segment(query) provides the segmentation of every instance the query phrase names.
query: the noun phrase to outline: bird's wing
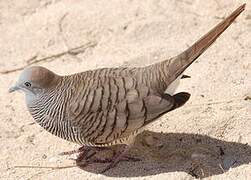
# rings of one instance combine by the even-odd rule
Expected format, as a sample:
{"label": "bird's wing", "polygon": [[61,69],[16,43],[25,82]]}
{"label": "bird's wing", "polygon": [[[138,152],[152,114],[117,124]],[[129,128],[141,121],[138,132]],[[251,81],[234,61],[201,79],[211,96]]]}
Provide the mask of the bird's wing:
{"label": "bird's wing", "polygon": [[81,135],[86,141],[98,144],[107,143],[120,138],[129,136],[130,134],[144,126],[164,113],[174,108],[176,102],[174,96],[166,95],[162,96],[155,92],[154,92],[148,87],[143,84],[137,84],[136,80],[130,77],[110,77],[105,81],[101,83],[96,83],[96,87],[90,87],[82,94],[77,95],[74,100],[70,102],[69,109],[70,111],[69,118],[73,126],[77,128]]}

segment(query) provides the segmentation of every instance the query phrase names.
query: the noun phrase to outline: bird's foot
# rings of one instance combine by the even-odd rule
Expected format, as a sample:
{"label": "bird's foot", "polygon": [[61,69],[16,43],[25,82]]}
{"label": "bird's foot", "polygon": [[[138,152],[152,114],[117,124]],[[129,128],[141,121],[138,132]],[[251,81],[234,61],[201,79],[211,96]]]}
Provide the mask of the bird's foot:
{"label": "bird's foot", "polygon": [[[88,157],[87,158],[85,154],[85,157],[83,158],[78,157],[78,158],[76,161],[77,165],[80,167],[85,167],[95,163],[103,163],[101,164],[110,163],[99,173],[104,173],[110,169],[116,166],[119,162],[124,161],[129,161],[134,162],[139,161],[142,159],[126,155],[126,154],[130,148],[130,146],[124,145],[126,146],[122,148],[122,150],[116,152],[114,149],[109,148],[105,148],[105,150],[111,150],[112,152],[112,156],[108,158],[104,158],[103,156],[95,156],[96,152],[97,154],[97,150],[94,152],[90,153]],[[104,150],[103,148],[99,148],[98,151]]]}
{"label": "bird's foot", "polygon": [[134,162],[142,160],[140,158],[132,157],[125,154],[129,151],[130,147],[131,146],[125,145],[125,146],[122,150],[122,151],[117,152],[113,157],[109,159],[110,160],[106,162],[110,163],[99,173],[104,173],[110,169],[114,167],[121,161],[132,161]]}
{"label": "bird's foot", "polygon": [[141,161],[141,159],[139,158],[129,156],[125,155],[126,156],[120,156],[116,155],[110,158],[96,158],[98,157],[93,158],[89,158],[89,160],[85,161],[77,161],[77,165],[81,167],[85,167],[95,163],[103,163],[101,164],[110,163],[101,171],[100,172],[100,173],[104,173],[110,169],[116,166],[119,162],[123,161],[127,161],[134,162]]}
{"label": "bird's foot", "polygon": [[75,150],[63,152],[58,155],[64,156],[62,155],[70,155],[77,154],[77,157],[75,158],[70,158],[72,159],[77,161],[75,162],[79,162],[83,160],[86,161],[95,155],[96,153],[105,149],[108,149],[105,147],[95,147],[87,146],[83,146]]}

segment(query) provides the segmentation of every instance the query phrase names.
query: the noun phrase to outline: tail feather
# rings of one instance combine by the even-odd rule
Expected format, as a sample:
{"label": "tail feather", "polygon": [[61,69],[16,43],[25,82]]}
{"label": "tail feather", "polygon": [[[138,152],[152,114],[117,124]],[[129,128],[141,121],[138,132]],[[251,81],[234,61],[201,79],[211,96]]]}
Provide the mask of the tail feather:
{"label": "tail feather", "polygon": [[174,99],[174,103],[175,101],[174,105],[173,109],[174,109],[178,108],[182,106],[189,100],[190,96],[190,94],[186,92],[182,92],[178,93],[171,97],[175,98]]}
{"label": "tail feather", "polygon": [[202,37],[189,48],[179,55],[171,59],[166,61],[168,64],[167,70],[171,76],[168,83],[170,83],[183,73],[185,69],[193,63],[206,49],[211,46],[219,36],[229,27],[238,16],[240,13],[244,11],[245,7],[246,4],[244,4],[238,8],[230,15],[225,19],[217,25],[215,27]]}

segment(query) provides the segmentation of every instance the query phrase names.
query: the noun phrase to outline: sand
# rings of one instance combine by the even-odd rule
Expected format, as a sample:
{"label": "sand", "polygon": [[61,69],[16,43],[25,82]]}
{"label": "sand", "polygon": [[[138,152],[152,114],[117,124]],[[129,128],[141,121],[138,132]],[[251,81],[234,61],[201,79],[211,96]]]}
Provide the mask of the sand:
{"label": "sand", "polygon": [[120,162],[118,166],[103,174],[98,174],[98,170],[104,166],[97,164],[82,168],[76,167],[59,169],[45,168],[22,168],[18,166],[61,167],[75,164],[67,157],[58,157],[59,152],[75,149],[78,145],[62,140],[50,134],[37,125],[27,111],[22,93],[9,94],[8,89],[16,80],[22,68],[28,64],[45,66],[59,74],[69,74],[102,67],[129,66],[140,66],[153,63],[174,56],[185,49],[236,8],[244,2],[240,0],[207,0],[203,1],[183,0],[147,0],[143,1],[129,0],[73,0],[35,0],[5,1],[1,0],[0,5],[0,107],[0,179],[114,179],[119,177],[123,179],[192,179],[196,178],[215,179],[251,179],[251,173],[251,26],[251,4],[247,1],[247,6],[245,11],[227,31],[218,39],[216,43],[193,64],[185,72],[193,78],[183,80],[177,91],[186,91],[192,93],[191,98],[187,104],[181,108],[167,114],[149,126],[149,130],[138,137],[131,154],[141,158],[140,162]]}

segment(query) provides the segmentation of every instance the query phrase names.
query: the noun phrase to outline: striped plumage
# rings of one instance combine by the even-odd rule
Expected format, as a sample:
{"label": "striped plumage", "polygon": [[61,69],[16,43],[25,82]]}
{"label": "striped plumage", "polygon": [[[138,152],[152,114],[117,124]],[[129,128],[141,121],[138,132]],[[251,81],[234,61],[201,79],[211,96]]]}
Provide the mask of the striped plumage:
{"label": "striped plumage", "polygon": [[137,133],[142,130],[144,126],[156,119],[164,113],[179,107],[185,103],[189,97],[189,93],[179,93],[175,95],[170,94],[165,94],[166,89],[176,80],[180,78],[185,69],[201,55],[235,19],[245,8],[245,4],[241,6],[189,48],[178,56],[149,66],[137,68],[107,68],[88,71],[67,76],[59,76],[45,68],[37,66],[28,68],[23,71],[15,87],[10,89],[11,92],[17,89],[21,89],[25,92],[27,105],[31,114],[38,123],[49,132],[64,139],[85,145],[98,146],[106,146],[120,143],[125,144],[129,144]]}
{"label": "striped plumage", "polygon": [[[152,83],[157,81],[150,81],[148,76],[143,77],[147,69],[138,69],[134,68],[130,69],[126,68],[107,69],[94,70],[68,76],[59,76],[55,74],[55,87],[47,89],[34,100],[28,103],[29,111],[37,122],[48,131],[60,137],[80,144],[95,145],[103,146],[104,145],[111,145],[115,143],[124,143],[131,134],[136,134],[139,129],[163,113],[171,109],[174,104],[171,97],[158,93],[164,91],[167,87],[161,87],[159,83]],[[151,78],[154,79],[158,78],[157,74],[152,74]],[[36,69],[38,68],[47,70],[40,67],[32,67]]]}

